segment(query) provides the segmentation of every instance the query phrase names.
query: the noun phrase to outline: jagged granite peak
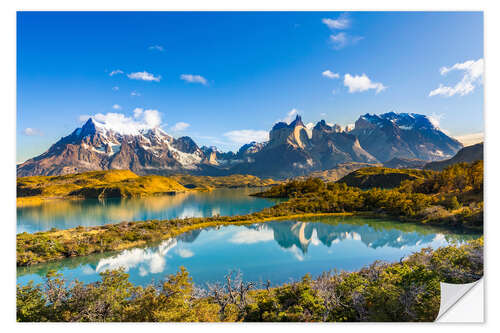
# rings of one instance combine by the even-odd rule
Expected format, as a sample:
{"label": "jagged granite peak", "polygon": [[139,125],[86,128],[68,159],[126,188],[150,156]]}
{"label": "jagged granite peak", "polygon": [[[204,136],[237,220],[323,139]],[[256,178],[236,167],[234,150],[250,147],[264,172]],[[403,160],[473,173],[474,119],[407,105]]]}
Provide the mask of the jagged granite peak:
{"label": "jagged granite peak", "polygon": [[337,124],[330,125],[324,120],[320,120],[313,128],[313,134],[314,132],[314,131],[319,132],[335,133],[339,133],[344,131],[342,127],[341,126]]}
{"label": "jagged granite peak", "polygon": [[241,146],[236,155],[240,157],[243,157],[249,155],[254,154],[260,151],[265,145],[265,143],[259,143],[255,141],[253,141],[249,143],[242,146]]}
{"label": "jagged granite peak", "polygon": [[183,152],[190,153],[195,153],[200,150],[196,144],[191,138],[187,136],[184,136],[179,138],[171,145],[174,147],[179,150]]}
{"label": "jagged granite peak", "polygon": [[404,158],[428,160],[438,160],[448,158],[454,155],[458,150],[462,148],[462,144],[456,140],[448,136],[433,124],[427,116],[413,113],[401,113],[390,112],[378,115],[367,113],[359,118],[355,123],[355,127],[350,133],[357,136],[362,147],[380,161],[385,162],[395,158]]}
{"label": "jagged granite peak", "polygon": [[295,119],[289,124],[285,122],[281,121],[282,122],[278,122],[273,126],[272,130],[276,130],[284,128],[293,128],[297,126],[300,126],[305,127],[305,126],[300,115],[297,115]]}
{"label": "jagged granite peak", "polygon": [[378,163],[377,159],[363,149],[360,144],[356,136],[349,133],[344,132],[340,126],[336,124],[332,126],[328,125],[323,119],[315,125],[313,129],[311,141],[312,145],[311,151],[318,164],[320,164],[322,169],[330,169],[341,163],[349,162]]}
{"label": "jagged granite peak", "polygon": [[[246,163],[235,166],[233,170],[236,173],[250,173],[260,176],[267,176],[284,178],[307,174],[312,171],[330,169],[341,163],[352,162],[377,163],[377,159],[364,150],[355,136],[344,132],[339,125],[329,125],[323,120],[317,123],[312,130],[312,134],[310,138],[299,115],[295,120],[288,124],[282,122],[274,125],[269,135],[269,142],[259,147],[259,150],[251,155],[251,163]],[[247,150],[250,145],[245,145],[240,150]]]}
{"label": "jagged granite peak", "polygon": [[292,127],[300,126],[305,127],[304,122],[303,124],[302,119],[300,115],[297,115],[294,121],[291,122],[289,126]]}
{"label": "jagged granite peak", "polygon": [[159,128],[141,129],[130,134],[118,132],[103,125],[91,118],[80,127],[67,136],[62,138],[50,147],[46,152],[19,165],[17,171],[17,176],[48,175],[57,175],[97,170],[120,169],[128,169],[140,174],[157,172],[162,173],[179,172],[185,170],[196,170],[203,159],[204,155],[193,140],[188,137],[176,139],[169,135]]}
{"label": "jagged granite peak", "polygon": [[289,145],[297,149],[303,149],[309,145],[309,137],[305,126],[302,121],[300,115],[297,115],[294,121],[288,124],[284,122],[280,122],[274,125],[269,135],[269,146]]}
{"label": "jagged granite peak", "polygon": [[120,131],[93,119],[89,119],[81,126],[54,144],[44,153],[25,162],[17,167],[17,176],[67,174],[95,170],[120,169],[128,169],[140,174],[157,174],[188,173],[209,175],[250,174],[262,177],[286,178],[309,174],[310,172],[332,169],[343,163],[372,163],[385,162],[394,158],[405,159],[438,160],[453,156],[463,145],[448,136],[435,126],[427,116],[411,113],[388,112],[380,115],[366,113],[360,116],[352,130],[321,120],[312,128],[306,127],[299,115],[290,123],[280,122],[274,125],[269,134],[269,141],[261,143],[251,142],[242,146],[237,153],[220,151],[215,147],[204,147],[200,149],[190,137],[174,138],[159,128],[124,128]]}

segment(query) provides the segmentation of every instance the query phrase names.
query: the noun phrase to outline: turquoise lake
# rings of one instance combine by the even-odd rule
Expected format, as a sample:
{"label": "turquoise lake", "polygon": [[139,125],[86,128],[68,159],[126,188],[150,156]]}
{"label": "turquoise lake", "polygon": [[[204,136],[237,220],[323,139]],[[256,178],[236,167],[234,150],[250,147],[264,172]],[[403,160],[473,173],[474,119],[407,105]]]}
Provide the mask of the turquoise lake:
{"label": "turquoise lake", "polygon": [[[99,272],[122,267],[130,274],[130,279],[133,283],[143,285],[163,279],[167,275],[177,272],[180,266],[186,267],[196,284],[203,286],[206,282],[221,281],[230,270],[240,270],[247,281],[265,281],[270,280],[273,285],[299,279],[307,273],[317,276],[323,272],[335,269],[353,271],[379,260],[394,262],[426,247],[436,248],[453,243],[459,244],[479,236],[418,225],[385,220],[355,217],[324,217],[285,221],[279,221],[243,226],[223,226],[196,230],[145,248],[136,248],[114,253],[109,253],[69,259],[17,269],[17,282],[25,285],[28,281],[41,282],[49,269],[55,269],[62,273],[67,281],[77,279],[84,282],[92,282],[100,279]],[[262,203],[263,207],[269,203]]]}
{"label": "turquoise lake", "polygon": [[274,205],[278,200],[260,198],[249,196],[249,194],[262,191],[258,188],[239,188],[237,189],[218,189],[208,192],[200,192],[180,193],[172,195],[142,198],[123,199],[119,198],[76,200],[64,200],[50,201],[41,205],[20,207],[17,208],[17,233],[28,232],[46,231],[54,227],[60,229],[67,229],[79,226],[91,226],[128,221],[140,221],[152,219],[169,219],[179,217],[209,217],[217,214],[223,216],[248,214]]}

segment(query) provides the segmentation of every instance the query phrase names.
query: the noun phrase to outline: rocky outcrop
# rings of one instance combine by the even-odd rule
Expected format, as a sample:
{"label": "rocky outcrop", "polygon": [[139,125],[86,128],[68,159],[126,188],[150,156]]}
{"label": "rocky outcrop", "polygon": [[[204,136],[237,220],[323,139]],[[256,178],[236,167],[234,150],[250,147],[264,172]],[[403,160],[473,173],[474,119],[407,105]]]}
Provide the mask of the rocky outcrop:
{"label": "rocky outcrop", "polygon": [[177,139],[170,136],[158,128],[151,129],[132,134],[120,133],[106,128],[101,124],[90,118],[82,127],[77,129],[51,146],[48,151],[17,166],[17,176],[50,175],[58,175],[97,170],[120,169],[128,169],[140,174],[149,173],[157,173],[161,174],[178,172],[184,170],[196,170],[204,157],[203,153],[189,137],[184,137]]}
{"label": "rocky outcrop", "polygon": [[428,117],[424,115],[414,114],[389,112],[384,114],[378,115],[365,114],[356,121],[355,128],[349,132],[357,137],[362,147],[381,162],[385,162],[395,158],[415,158],[429,161],[446,159],[454,155],[463,145],[458,141],[448,136],[432,124]]}
{"label": "rocky outcrop", "polygon": [[346,163],[360,163],[371,164],[390,161],[400,166],[421,160],[429,161],[446,159],[452,156],[462,147],[461,143],[442,132],[424,115],[391,112],[379,115],[366,114],[357,120],[354,129],[344,128],[336,124],[329,124],[322,120],[311,129],[305,126],[299,115],[291,123],[278,122],[272,128],[269,134],[269,141],[260,143],[254,142],[243,145],[236,153],[219,151],[216,147],[200,147],[189,137],[185,136],[176,139],[158,128],[126,133],[112,130],[91,118],[81,127],[59,140],[44,153],[17,166],[17,176],[69,174],[95,170],[128,169],[140,174],[152,174],[167,175],[177,173],[189,173],[199,175],[219,176],[231,174],[249,174],[261,177],[286,178],[307,175],[315,171],[330,170]]}
{"label": "rocky outcrop", "polygon": [[323,120],[317,123],[313,130],[310,138],[300,116],[298,116],[289,124],[282,122],[275,124],[269,134],[270,141],[260,145],[252,155],[250,160],[235,166],[230,171],[236,173],[249,173],[259,176],[284,178],[305,175],[315,170],[331,169],[342,163],[351,162],[376,163],[376,159],[362,148],[357,138],[346,132],[338,125],[329,125]]}

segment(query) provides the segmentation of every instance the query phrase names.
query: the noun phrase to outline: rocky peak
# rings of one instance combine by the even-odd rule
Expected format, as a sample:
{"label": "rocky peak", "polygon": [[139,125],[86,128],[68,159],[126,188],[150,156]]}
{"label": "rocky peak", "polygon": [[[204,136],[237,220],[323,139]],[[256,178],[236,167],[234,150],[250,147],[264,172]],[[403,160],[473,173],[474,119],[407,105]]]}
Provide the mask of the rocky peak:
{"label": "rocky peak", "polygon": [[385,162],[395,158],[404,158],[430,160],[437,160],[446,158],[454,155],[462,146],[459,142],[451,138],[434,126],[431,120],[425,115],[410,113],[403,113],[390,112],[378,115],[368,113],[360,117],[355,124],[355,128],[349,132],[357,136],[362,147],[374,156],[380,161]]}
{"label": "rocky peak", "polygon": [[241,146],[237,153],[237,156],[243,157],[247,155],[254,154],[260,151],[266,145],[263,143],[258,143],[255,141],[253,141],[248,144]]}
{"label": "rocky peak", "polygon": [[331,128],[332,127],[328,125],[325,120],[321,120],[314,126],[313,130],[322,131],[329,131]]}
{"label": "rocky peak", "polygon": [[269,136],[270,138],[269,142],[269,146],[275,146],[284,144],[289,145],[293,147],[302,149],[309,145],[309,137],[305,127],[300,116],[298,114],[293,122],[289,124],[284,122],[280,122],[275,124],[270,132]]}
{"label": "rocky peak", "polygon": [[340,133],[344,132],[341,126],[337,124],[335,124],[332,126],[328,125],[325,120],[321,120],[314,126],[312,134],[312,139],[315,140],[322,137],[323,135],[327,135],[333,133]]}
{"label": "rocky peak", "polygon": [[293,128],[299,126],[305,127],[305,125],[303,123],[300,115],[297,115],[295,119],[295,120],[290,123],[289,127]]}
{"label": "rocky peak", "polygon": [[184,136],[174,140],[173,147],[185,153],[194,153],[198,151],[199,151],[199,149],[197,145],[191,138],[187,136]]}
{"label": "rocky peak", "polygon": [[[95,121],[91,118],[89,118],[86,123],[82,126],[78,134],[79,134],[79,136],[83,137],[87,135],[92,135],[96,133],[97,131],[97,129]],[[74,132],[78,132],[79,129],[78,129]]]}

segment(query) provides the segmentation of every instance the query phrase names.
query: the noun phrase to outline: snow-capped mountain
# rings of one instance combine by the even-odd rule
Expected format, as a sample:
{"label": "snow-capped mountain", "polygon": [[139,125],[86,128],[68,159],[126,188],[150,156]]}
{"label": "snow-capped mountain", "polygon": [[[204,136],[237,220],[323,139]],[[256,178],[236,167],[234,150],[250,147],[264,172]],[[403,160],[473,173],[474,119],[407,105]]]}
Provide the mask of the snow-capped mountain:
{"label": "snow-capped mountain", "polygon": [[185,170],[195,170],[206,160],[205,156],[192,139],[188,137],[183,137],[176,139],[169,135],[159,128],[145,129],[134,131],[116,131],[90,118],[82,127],[78,128],[69,135],[62,138],[41,155],[27,161],[17,167],[17,176],[48,175],[58,175],[96,170],[119,169],[128,169],[140,173],[161,173]]}
{"label": "snow-capped mountain", "polygon": [[391,112],[378,115],[365,114],[356,121],[355,128],[349,132],[358,138],[361,145],[365,150],[382,162],[388,161],[394,158],[415,158],[425,160],[440,160],[449,158],[457,153],[463,146],[460,142],[450,137],[433,124],[427,116],[413,113],[400,113]]}
{"label": "snow-capped mountain", "polygon": [[159,174],[188,173],[213,176],[235,174],[250,174],[262,177],[285,178],[308,174],[312,171],[328,170],[348,162],[369,163],[385,162],[394,158],[405,159],[419,159],[429,161],[442,160],[453,156],[463,146],[460,142],[448,136],[438,128],[425,115],[389,112],[381,115],[366,114],[360,117],[352,130],[321,121],[311,128],[304,125],[300,116],[290,123],[279,122],[274,125],[269,134],[269,141],[261,143],[253,142],[244,145],[236,152],[222,152],[215,147],[200,147],[188,136],[177,138],[172,137],[159,128],[112,128],[91,118],[82,126],[50,147],[48,151],[19,165],[17,169],[17,176],[48,175],[58,175],[96,170],[119,169],[129,169],[139,174]]}

